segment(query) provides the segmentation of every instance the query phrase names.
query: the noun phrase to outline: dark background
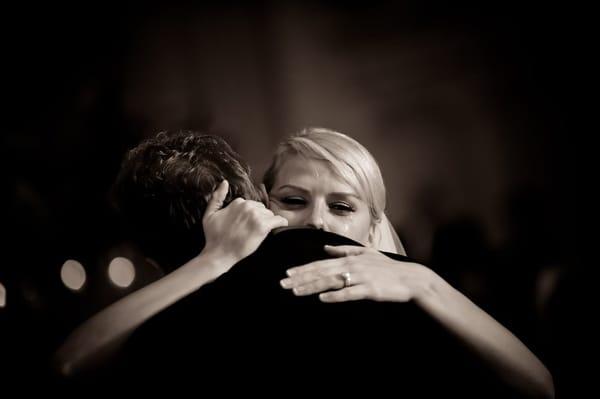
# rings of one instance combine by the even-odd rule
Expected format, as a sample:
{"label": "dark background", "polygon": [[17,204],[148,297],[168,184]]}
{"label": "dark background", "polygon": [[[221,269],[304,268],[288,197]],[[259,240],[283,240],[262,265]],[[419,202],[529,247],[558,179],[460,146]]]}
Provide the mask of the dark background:
{"label": "dark background", "polygon": [[[365,145],[380,163],[388,189],[388,214],[411,256],[431,266],[517,334],[552,369],[559,392],[566,395],[577,388],[577,371],[571,365],[577,349],[567,349],[572,326],[580,322],[577,311],[578,243],[578,163],[576,149],[583,133],[574,130],[568,111],[573,99],[570,87],[579,58],[573,49],[571,10],[562,6],[496,2],[490,4],[401,2],[274,2],[168,3],[3,6],[2,31],[4,116],[1,131],[6,174],[7,263],[0,265],[0,280],[7,290],[7,302],[0,315],[19,355],[15,362],[41,365],[72,328],[96,311],[160,275],[130,245],[106,196],[126,149],[161,130],[197,130],[223,135],[252,166],[259,180],[278,141],[305,126],[323,126],[347,133]],[[107,264],[116,254],[133,259],[138,274],[133,286],[121,290],[107,282]],[[76,259],[85,266],[89,278],[81,292],[71,292],[60,282],[59,269],[66,259]]]}

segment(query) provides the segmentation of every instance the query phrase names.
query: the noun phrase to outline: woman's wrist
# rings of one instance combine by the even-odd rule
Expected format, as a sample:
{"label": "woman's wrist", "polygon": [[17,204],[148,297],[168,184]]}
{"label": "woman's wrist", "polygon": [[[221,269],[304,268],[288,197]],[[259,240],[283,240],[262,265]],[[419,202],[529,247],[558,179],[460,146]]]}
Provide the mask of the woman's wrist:
{"label": "woman's wrist", "polygon": [[421,268],[421,276],[414,293],[413,300],[420,306],[430,305],[433,303],[440,301],[440,294],[443,289],[444,284],[448,284],[443,279],[432,270],[423,265],[417,264],[417,266]]}
{"label": "woman's wrist", "polygon": [[191,261],[195,268],[200,268],[207,272],[214,278],[216,278],[227,271],[240,260],[234,253],[225,251],[219,248],[205,248]]}

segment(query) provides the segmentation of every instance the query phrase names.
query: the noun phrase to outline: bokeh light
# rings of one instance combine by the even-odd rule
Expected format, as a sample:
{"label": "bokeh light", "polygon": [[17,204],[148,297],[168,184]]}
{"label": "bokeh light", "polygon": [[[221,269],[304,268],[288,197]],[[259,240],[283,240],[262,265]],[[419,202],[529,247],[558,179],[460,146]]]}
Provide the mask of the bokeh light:
{"label": "bokeh light", "polygon": [[129,259],[122,257],[115,257],[110,263],[108,269],[109,278],[113,283],[119,287],[125,288],[131,285],[135,278],[135,268],[133,264]]}
{"label": "bokeh light", "polygon": [[86,272],[82,264],[76,260],[68,259],[63,265],[60,273],[63,284],[68,288],[74,291],[78,291],[82,288],[86,281]]}
{"label": "bokeh light", "polygon": [[2,308],[6,306],[6,289],[2,283],[0,281],[0,308]]}

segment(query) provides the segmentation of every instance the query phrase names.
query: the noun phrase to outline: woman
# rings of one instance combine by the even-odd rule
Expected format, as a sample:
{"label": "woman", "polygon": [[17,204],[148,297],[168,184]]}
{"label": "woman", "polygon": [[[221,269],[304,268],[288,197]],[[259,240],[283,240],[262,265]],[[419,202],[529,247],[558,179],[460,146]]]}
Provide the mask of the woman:
{"label": "woman", "polygon": [[[396,233],[389,222],[384,212],[386,200],[385,186],[378,165],[369,152],[359,143],[345,135],[327,129],[313,128],[302,131],[299,135],[293,136],[282,142],[277,149],[272,163],[265,174],[263,186],[268,193],[269,207],[273,212],[286,218],[291,225],[308,225],[346,236],[378,250],[407,255]],[[328,208],[332,211],[319,213]],[[339,193],[331,188],[340,188]],[[315,192],[306,189],[314,188]]]}
{"label": "woman", "polygon": [[[228,257],[230,252],[219,247],[230,226],[246,219],[240,216],[252,211],[252,220],[267,218],[271,221],[260,229],[258,236],[277,226],[310,226],[347,236],[366,246],[327,248],[328,253],[339,258],[316,262],[289,270],[289,277],[280,282],[285,289],[292,289],[296,295],[318,294],[323,302],[339,302],[363,299],[391,302],[413,301],[496,368],[503,377],[525,391],[551,396],[553,391],[551,376],[535,356],[513,335],[429,269],[420,264],[394,261],[376,250],[403,253],[403,249],[385,216],[385,189],[378,166],[367,150],[354,140],[342,134],[323,129],[309,129],[281,143],[265,176],[264,185],[269,197],[269,206],[274,215],[256,206],[248,206],[236,201],[222,210],[220,206],[227,192],[226,184],[219,185],[203,219],[208,245],[202,252],[218,255],[195,259],[164,278],[118,302],[104,312],[95,324],[103,330],[102,345],[106,345],[130,331],[149,317],[228,270],[226,266],[213,273],[216,256]],[[125,319],[119,328],[101,320],[114,320],[116,316]],[[75,336],[86,337],[87,326],[83,326]]]}
{"label": "woman", "polygon": [[366,246],[326,247],[326,251],[337,258],[315,262],[288,270],[288,278],[281,280],[281,285],[299,295],[318,295],[322,302],[341,302],[365,299],[390,302],[414,301],[419,307],[471,348],[492,366],[507,383],[514,385],[526,392],[550,398],[554,395],[552,377],[545,367],[528,348],[510,332],[430,269],[420,264],[396,261],[380,253],[377,249],[403,253],[403,249],[385,216],[385,188],[377,163],[364,147],[346,135],[326,129],[311,128],[284,141],[277,150],[272,164],[265,175],[264,184],[269,196],[269,209],[288,220],[289,227],[306,225],[347,236]]}

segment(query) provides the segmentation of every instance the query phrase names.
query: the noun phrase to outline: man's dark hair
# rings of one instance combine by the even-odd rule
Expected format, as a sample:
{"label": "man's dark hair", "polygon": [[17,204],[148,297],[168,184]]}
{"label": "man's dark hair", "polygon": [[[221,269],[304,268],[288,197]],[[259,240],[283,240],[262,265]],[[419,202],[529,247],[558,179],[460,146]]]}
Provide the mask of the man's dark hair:
{"label": "man's dark hair", "polygon": [[164,270],[172,270],[199,253],[206,242],[202,227],[202,218],[206,208],[208,198],[222,180],[229,180],[229,191],[225,200],[225,205],[237,197],[259,201],[260,197],[250,178],[250,168],[230,146],[220,137],[200,134],[196,132],[180,132],[174,133],[162,132],[152,138],[145,140],[126,154],[112,190],[112,202],[123,215],[135,242],[145,254],[158,262]]}

